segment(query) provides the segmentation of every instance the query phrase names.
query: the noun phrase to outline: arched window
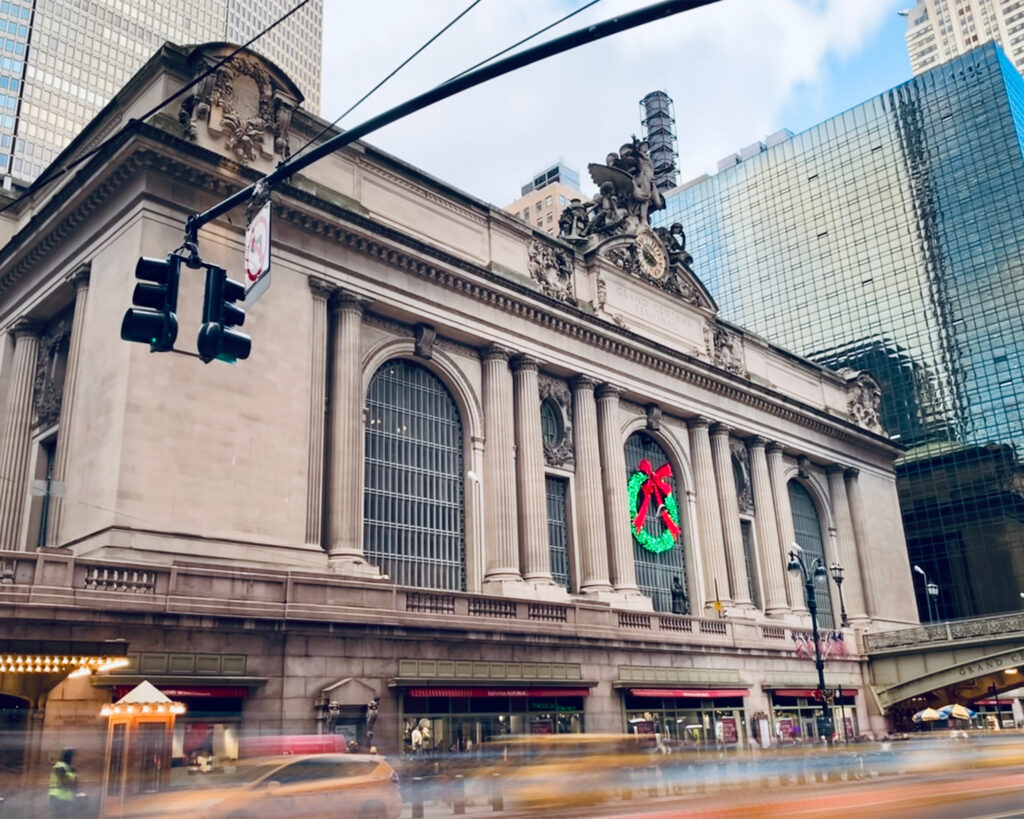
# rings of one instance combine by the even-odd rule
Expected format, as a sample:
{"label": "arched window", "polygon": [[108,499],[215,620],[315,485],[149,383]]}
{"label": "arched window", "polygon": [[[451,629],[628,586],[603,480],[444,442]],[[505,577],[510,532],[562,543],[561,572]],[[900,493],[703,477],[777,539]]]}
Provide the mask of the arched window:
{"label": "arched window", "polygon": [[[788,486],[796,541],[803,550],[803,558],[808,571],[813,572],[813,564],[819,557],[824,565],[828,565],[825,560],[820,521],[816,506],[807,490],[797,480],[790,480]],[[817,618],[819,627],[831,629],[835,627],[828,577],[815,578],[815,598],[817,606]]]}
{"label": "arched window", "polygon": [[433,589],[458,590],[465,589],[464,492],[463,431],[458,409],[445,385],[424,367],[412,361],[393,359],[377,369],[368,390],[365,447],[364,548],[366,558],[399,585]]}
{"label": "arched window", "polygon": [[[641,592],[652,598],[655,611],[688,613],[689,609],[685,596],[676,591],[676,607],[673,607],[673,578],[679,578],[679,585],[683,591],[687,586],[683,535],[681,529],[673,539],[665,517],[680,527],[682,519],[675,477],[671,473],[668,456],[659,444],[646,432],[636,432],[630,436],[625,445],[625,455],[631,508],[621,513],[632,514],[632,506],[637,506],[637,513],[644,512],[640,538],[631,518],[630,525],[633,537],[637,582]],[[643,485],[652,478],[640,468],[645,461],[661,493],[660,501],[656,492],[652,491],[646,510],[642,509],[645,492]]]}

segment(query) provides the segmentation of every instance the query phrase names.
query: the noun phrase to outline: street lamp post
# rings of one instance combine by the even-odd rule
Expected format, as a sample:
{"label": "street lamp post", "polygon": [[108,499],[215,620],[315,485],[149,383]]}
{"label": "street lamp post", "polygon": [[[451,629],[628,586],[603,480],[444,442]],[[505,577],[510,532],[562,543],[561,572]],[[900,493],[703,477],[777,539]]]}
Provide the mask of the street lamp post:
{"label": "street lamp post", "polygon": [[801,548],[795,543],[789,553],[788,571],[801,574],[804,583],[806,602],[811,619],[816,668],[818,681],[818,689],[821,693],[821,715],[818,721],[818,735],[824,735],[828,744],[832,745],[832,721],[824,679],[824,663],[822,658],[817,617],[817,606],[814,582],[816,578],[826,576],[827,572],[824,562],[819,558],[815,558],[809,571],[804,561]]}
{"label": "street lamp post", "polygon": [[[924,581],[926,594],[926,601],[928,616],[928,623],[934,622],[934,617],[932,611],[932,597],[938,595],[938,586],[929,582],[926,572],[918,565],[913,565],[913,571],[921,575]],[[934,595],[931,590],[933,587],[934,588]]]}
{"label": "street lamp post", "polygon": [[928,583],[926,587],[926,591],[929,599],[932,603],[932,608],[934,612],[934,619],[939,619],[938,614],[938,597],[940,589],[938,585],[934,583]]}
{"label": "street lamp post", "polygon": [[842,591],[842,584],[844,577],[844,567],[835,560],[829,568],[831,576],[837,586],[840,601],[841,611],[841,624],[845,629],[849,624]]}

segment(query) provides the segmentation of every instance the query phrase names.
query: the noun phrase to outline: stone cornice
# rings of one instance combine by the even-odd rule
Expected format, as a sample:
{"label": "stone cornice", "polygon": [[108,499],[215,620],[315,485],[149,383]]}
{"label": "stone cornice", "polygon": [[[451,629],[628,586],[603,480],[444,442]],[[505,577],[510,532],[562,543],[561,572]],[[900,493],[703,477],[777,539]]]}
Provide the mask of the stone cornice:
{"label": "stone cornice", "polygon": [[[498,308],[505,312],[663,375],[669,381],[681,381],[754,409],[878,454],[894,457],[901,447],[837,417],[766,388],[755,385],[689,355],[661,345],[506,278],[483,267],[319,198],[297,185],[281,185],[275,216],[308,232],[328,238],[349,249]],[[134,121],[105,149],[99,153],[31,219],[0,254],[0,297],[48,256],[131,177],[144,168],[164,173],[183,183],[218,196],[228,196],[258,174],[214,153],[190,144],[158,128]],[[100,173],[105,173],[79,203],[60,214],[70,198],[83,189]],[[132,138],[144,138],[114,166],[109,165],[110,158]],[[166,145],[175,155],[157,150]],[[225,179],[224,172],[235,174],[235,180]],[[60,217],[52,226],[45,223],[55,216]]]}

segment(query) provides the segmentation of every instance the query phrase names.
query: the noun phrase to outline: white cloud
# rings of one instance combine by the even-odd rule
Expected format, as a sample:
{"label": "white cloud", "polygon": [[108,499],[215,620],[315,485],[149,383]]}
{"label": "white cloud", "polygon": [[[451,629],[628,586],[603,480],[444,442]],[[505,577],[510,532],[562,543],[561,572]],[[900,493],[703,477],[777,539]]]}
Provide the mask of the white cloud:
{"label": "white cloud", "polygon": [[[846,58],[860,50],[897,6],[891,0],[724,0],[716,4],[630,31],[525,68],[394,123],[368,137],[368,141],[481,199],[503,206],[516,198],[521,183],[560,157],[586,177],[586,164],[600,159],[640,129],[639,99],[652,90],[666,90],[675,103],[682,180],[713,169],[719,157],[786,125],[777,119],[796,89],[820,83],[827,57]],[[323,114],[329,120],[338,115],[469,4],[469,0],[376,0],[372,3],[325,0]],[[485,0],[341,124],[350,127],[427,89],[581,5],[583,0],[533,0],[529,3]],[[636,0],[604,0],[544,37],[549,38],[648,4]]]}

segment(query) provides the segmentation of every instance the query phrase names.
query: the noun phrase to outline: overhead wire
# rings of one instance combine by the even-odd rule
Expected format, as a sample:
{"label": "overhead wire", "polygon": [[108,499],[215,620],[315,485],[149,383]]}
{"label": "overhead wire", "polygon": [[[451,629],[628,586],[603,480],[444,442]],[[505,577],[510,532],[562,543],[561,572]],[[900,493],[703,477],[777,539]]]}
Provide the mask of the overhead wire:
{"label": "overhead wire", "polygon": [[305,150],[338,124],[342,119],[350,114],[363,102],[378,90],[421,53],[445,33],[478,4],[483,0],[474,0],[469,5],[387,75],[344,112],[323,128],[296,151],[292,153],[293,158]]}
{"label": "overhead wire", "polygon": [[[173,94],[154,106],[142,115],[133,117],[133,121],[143,121],[155,114],[193,88],[230,61],[241,52],[282,23],[312,0],[301,0],[294,7],[229,54],[217,62]],[[120,130],[88,151],[49,175],[31,182],[30,188],[13,200],[0,208],[0,215],[40,188],[57,179],[103,150],[121,136]]]}

